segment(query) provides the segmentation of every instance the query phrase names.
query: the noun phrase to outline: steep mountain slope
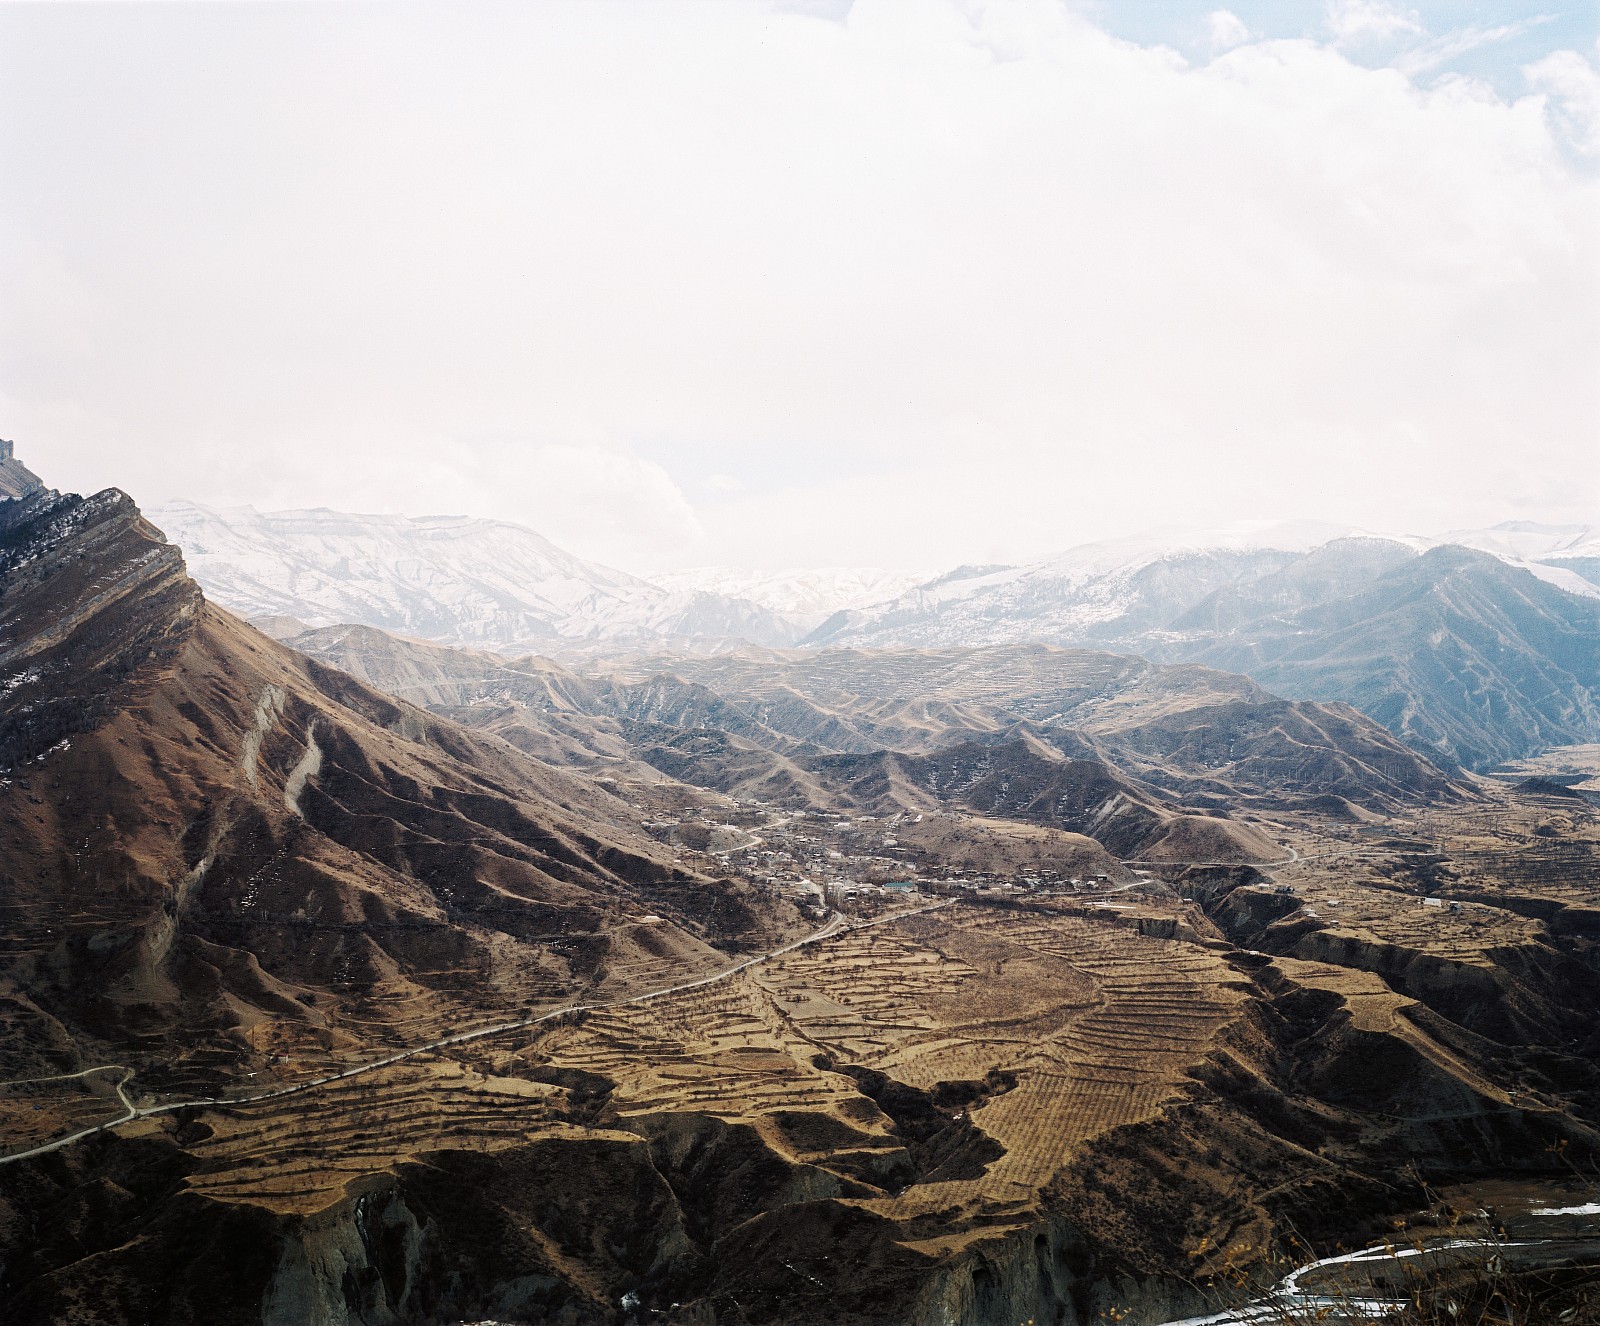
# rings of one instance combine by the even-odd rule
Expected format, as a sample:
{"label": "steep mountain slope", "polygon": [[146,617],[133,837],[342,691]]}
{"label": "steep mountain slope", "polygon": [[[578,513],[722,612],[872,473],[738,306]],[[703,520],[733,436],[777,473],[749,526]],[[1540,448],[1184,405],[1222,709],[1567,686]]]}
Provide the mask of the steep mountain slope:
{"label": "steep mountain slope", "polygon": [[572,556],[529,529],[505,522],[464,518],[357,515],[324,510],[261,513],[249,508],[218,510],[182,501],[153,510],[152,518],[182,548],[196,579],[217,602],[244,617],[294,617],[311,626],[360,623],[451,643],[502,650],[544,650],[590,642],[689,640],[706,644],[729,638],[776,644],[792,643],[799,628],[752,602],[698,589],[667,591],[635,577]]}
{"label": "steep mountain slope", "polygon": [[[512,1009],[639,972],[721,964],[716,945],[760,942],[772,935],[735,886],[704,882],[661,856],[630,805],[506,746],[397,701],[271,641],[204,601],[178,556],[120,492],[82,498],[47,493],[0,505],[0,738],[4,955],[0,957],[0,993],[8,1014],[2,1051],[13,1074],[74,1070],[98,1050],[140,1065],[147,1081],[204,1085],[219,1073],[268,1070],[273,1045],[298,1044],[313,1057],[442,1024],[463,1010]],[[646,912],[652,915],[646,946],[635,935]]]}

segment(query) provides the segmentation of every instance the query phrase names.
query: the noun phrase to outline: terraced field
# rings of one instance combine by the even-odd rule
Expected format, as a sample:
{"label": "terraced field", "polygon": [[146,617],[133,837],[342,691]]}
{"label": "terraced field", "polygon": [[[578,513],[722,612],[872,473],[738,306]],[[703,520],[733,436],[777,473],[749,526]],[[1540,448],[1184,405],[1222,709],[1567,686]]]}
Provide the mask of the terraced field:
{"label": "terraced field", "polygon": [[[187,1183],[200,1194],[285,1212],[320,1210],[361,1177],[437,1150],[494,1150],[576,1130],[646,1131],[668,1115],[749,1122],[778,1154],[861,1178],[860,1150],[900,1154],[878,1191],[857,1188],[856,1202],[901,1221],[940,1212],[963,1230],[974,1216],[988,1225],[1037,1210],[1040,1193],[1084,1141],[1152,1114],[1238,1010],[1237,976],[1213,951],[1183,941],[1148,938],[1118,919],[968,904],[826,939],[716,983],[558,1019],[284,1098],[141,1120],[126,1132],[176,1132],[201,1165]],[[957,1166],[958,1176],[919,1178],[903,1159],[904,1130],[867,1092],[871,1072],[941,1105],[955,1140],[981,1143],[985,1162]],[[81,1089],[87,1119],[116,1106],[101,1082]],[[325,1048],[283,1071],[307,1071],[332,1051]]]}
{"label": "terraced field", "polygon": [[867,1204],[899,1220],[932,1211],[1028,1207],[1079,1145],[1102,1132],[1152,1115],[1242,1005],[1236,974],[1211,951],[1182,941],[1150,939],[1111,920],[973,907],[910,921],[895,931],[848,934],[770,965],[751,980],[594,1016],[554,1054],[557,1061],[616,1079],[619,1113],[698,1111],[749,1118],[768,1110],[831,1110],[859,1127],[862,1101],[849,1076],[816,1068],[814,1062],[871,1069],[923,1092],[1003,1073],[1013,1084],[970,1109],[970,1121],[1006,1149],[981,1176],[916,1184]]}
{"label": "terraced field", "polygon": [[[565,1127],[553,1116],[560,1089],[542,1083],[493,1077],[450,1060],[401,1064],[378,1073],[278,1101],[209,1111],[175,1126],[211,1134],[188,1142],[188,1149],[201,1163],[201,1171],[189,1178],[189,1187],[200,1194],[284,1212],[317,1210],[340,1197],[349,1182],[427,1152],[466,1146],[482,1152],[516,1144],[532,1133]],[[172,1124],[147,1121],[140,1126],[152,1131]]]}
{"label": "terraced field", "polygon": [[1445,905],[1425,906],[1421,898],[1373,888],[1325,886],[1305,888],[1303,918],[1316,921],[1329,942],[1365,945],[1389,945],[1444,961],[1490,968],[1495,965],[1491,950],[1536,943],[1542,928],[1540,922],[1479,903],[1465,902],[1457,912]]}
{"label": "terraced field", "polygon": [[99,1125],[122,1116],[126,1112],[116,1096],[115,1086],[124,1076],[124,1069],[113,1068],[87,1074],[65,1077],[55,1076],[0,1084],[0,1133],[9,1141],[15,1139],[15,1149],[42,1144],[61,1134]]}
{"label": "terraced field", "polygon": [[[1033,1199],[1082,1143],[1105,1131],[1153,1115],[1189,1066],[1202,1057],[1216,1033],[1236,1015],[1244,996],[1228,986],[1238,978],[1213,952],[1179,941],[1151,939],[1110,923],[1074,917],[999,912],[977,916],[956,944],[975,938],[1015,955],[1002,960],[1002,978],[1030,970],[1046,989],[1061,989],[1062,1000],[1047,1003],[1014,1027],[1015,1038],[999,1066],[1017,1074],[1016,1088],[987,1102],[975,1116],[979,1125],[1007,1149],[983,1178],[913,1190],[885,1205],[886,1212],[902,1218],[952,1205]],[[980,1013],[966,1054],[922,1064],[925,1076],[940,1067],[974,1068],[985,1044]]]}

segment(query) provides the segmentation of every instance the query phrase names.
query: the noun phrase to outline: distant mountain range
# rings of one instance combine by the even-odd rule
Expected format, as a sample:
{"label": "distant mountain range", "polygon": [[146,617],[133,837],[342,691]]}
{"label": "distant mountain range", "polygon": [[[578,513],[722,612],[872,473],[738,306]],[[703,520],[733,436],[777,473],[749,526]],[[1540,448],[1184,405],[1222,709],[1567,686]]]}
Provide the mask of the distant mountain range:
{"label": "distant mountain range", "polygon": [[1106,653],[1024,645],[937,651],[736,651],[712,657],[636,655],[610,673],[581,675],[543,658],[515,660],[403,639],[363,626],[309,631],[287,643],[320,662],[469,727],[494,734],[542,761],[626,781],[649,781],[645,769],[716,792],[788,807],[890,816],[953,813],[1017,821],[1093,839],[1119,856],[1161,859],[1267,860],[1281,854],[1278,845],[1223,812],[1225,807],[1302,808],[1351,820],[1406,804],[1450,802],[1463,792],[1442,772],[1348,707],[1282,700],[1245,678],[1191,665],[1160,665]]}
{"label": "distant mountain range", "polygon": [[1304,583],[1304,565],[1243,590],[1217,596],[1190,615],[1201,620],[1229,610],[1237,618],[1205,638],[1150,652],[1160,657],[1182,657],[1246,672],[1273,690],[1295,698],[1341,698],[1376,719],[1417,749],[1479,769],[1550,746],[1589,742],[1600,728],[1600,599],[1572,595],[1485,553],[1447,545],[1399,562],[1359,585],[1344,585],[1293,608],[1278,607],[1281,585]]}
{"label": "distant mountain range", "polygon": [[729,639],[785,646],[803,637],[812,621],[789,619],[751,600],[689,584],[669,588],[571,555],[530,529],[503,521],[448,516],[416,518],[316,510],[261,512],[249,507],[220,509],[179,501],[153,510],[150,517],[184,552],[189,569],[212,597],[240,615],[255,619],[290,618],[308,628],[354,622],[456,645],[525,654],[602,643],[612,646],[670,641],[701,649]]}
{"label": "distant mountain range", "polygon": [[1090,545],[1033,566],[956,572],[868,610],[841,612],[806,638],[807,645],[858,648],[971,646],[1023,640],[1107,648],[1163,661],[1194,661],[1245,673],[1282,695],[1352,704],[1434,759],[1480,768],[1555,745],[1594,741],[1600,732],[1600,586],[1595,581],[1600,539],[1592,528],[1514,525],[1456,533],[1439,542],[1354,535],[1321,540],[1316,526],[1277,527],[1253,536],[1230,531],[1186,545],[1136,539]]}
{"label": "distant mountain range", "polygon": [[1388,537],[1315,522],[1285,522],[1173,535],[1154,534],[1082,545],[1046,560],[1019,566],[962,567],[917,586],[894,599],[859,610],[844,610],[812,633],[805,643],[881,647],[1008,643],[1023,634],[1055,643],[1097,643],[1140,646],[1194,638],[1212,629],[1203,619],[1185,620],[1213,596],[1241,592],[1244,602],[1254,601],[1245,586],[1264,585],[1257,597],[1265,610],[1295,607],[1341,595],[1439,545],[1477,549],[1573,596],[1600,599],[1600,583],[1590,578],[1600,557],[1600,531],[1588,526],[1533,526],[1519,522],[1479,531],[1460,531],[1435,539]]}
{"label": "distant mountain range", "polygon": [[194,576],[216,600],[281,635],[348,622],[504,654],[570,655],[645,650],[714,654],[742,644],[860,649],[973,647],[1031,642],[1096,648],[1239,670],[1291,698],[1349,702],[1434,759],[1480,769],[1554,745],[1600,740],[1600,530],[1515,522],[1431,538],[1389,537],[1313,522],[1259,523],[1185,535],[1158,534],[1085,545],[1028,565],[963,567],[929,579],[894,570],[838,568],[770,573],[704,568],[645,579],[573,557],[528,528],[491,520],[213,509],[185,501],[152,510],[151,517],[181,547]]}

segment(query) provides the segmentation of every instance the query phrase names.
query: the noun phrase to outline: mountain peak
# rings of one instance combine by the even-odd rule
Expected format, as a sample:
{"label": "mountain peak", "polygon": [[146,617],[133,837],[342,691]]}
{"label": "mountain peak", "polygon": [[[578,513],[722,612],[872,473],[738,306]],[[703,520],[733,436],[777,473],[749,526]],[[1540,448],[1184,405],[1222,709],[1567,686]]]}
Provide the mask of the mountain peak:
{"label": "mountain peak", "polygon": [[42,481],[15,458],[15,444],[12,440],[0,439],[0,500],[17,500],[45,490]]}

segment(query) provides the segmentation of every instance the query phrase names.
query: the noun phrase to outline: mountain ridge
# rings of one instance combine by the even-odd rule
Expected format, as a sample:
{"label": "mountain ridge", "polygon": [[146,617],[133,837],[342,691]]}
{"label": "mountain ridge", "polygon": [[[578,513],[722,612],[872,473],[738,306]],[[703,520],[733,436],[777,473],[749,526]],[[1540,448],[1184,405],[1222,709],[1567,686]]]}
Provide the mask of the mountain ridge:
{"label": "mountain ridge", "polygon": [[[634,650],[721,653],[750,644],[765,648],[986,646],[1029,641],[1121,651],[1165,661],[1214,660],[1232,670],[1264,669],[1262,679],[1298,698],[1352,703],[1432,758],[1480,769],[1560,744],[1600,741],[1600,694],[1587,668],[1562,666],[1541,654],[1542,644],[1576,634],[1599,652],[1600,537],[1592,525],[1546,526],[1520,520],[1430,538],[1387,536],[1327,523],[1257,521],[1194,534],[1160,532],[1089,544],[1022,566],[965,566],[906,587],[907,574],[836,569],[811,573],[745,573],[716,568],[662,574],[653,581],[581,561],[520,526],[462,518],[356,517],[329,511],[237,515],[180,503],[157,511],[189,553],[197,578],[222,600],[266,624],[281,617],[316,627],[358,622],[460,646],[579,659]],[[1480,583],[1470,596],[1435,584],[1431,604],[1416,596],[1413,611],[1439,627],[1430,634],[1390,604],[1387,633],[1367,632],[1367,656],[1357,667],[1339,664],[1351,645],[1347,626],[1335,626],[1340,600],[1369,601],[1395,578],[1444,570],[1441,546],[1477,550],[1465,573]],[[1462,649],[1459,642],[1483,631],[1483,615],[1524,622],[1504,649]],[[1498,567],[1521,572],[1553,592],[1526,590]],[[471,550],[460,556],[440,550],[454,537]],[[1495,702],[1513,716],[1497,731]],[[1541,625],[1516,605],[1537,603]],[[1296,658],[1280,657],[1297,631]],[[1412,657],[1395,655],[1398,640],[1407,640]]]}
{"label": "mountain ridge", "polygon": [[[84,498],[47,492],[0,504],[0,611],[10,628],[0,666],[0,790],[8,831],[0,850],[9,980],[28,986],[31,1025],[92,1043],[155,1034],[189,1037],[205,1050],[187,1071],[201,1084],[222,1067],[260,1066],[247,1030],[260,1022],[286,1023],[296,1036],[326,1025],[353,973],[392,996],[396,1012],[366,1011],[380,1027],[406,1008],[448,1018],[468,983],[473,1007],[518,1006],[536,989],[585,989],[594,968],[608,959],[717,966],[719,949],[757,920],[738,894],[678,866],[642,827],[642,813],[594,783],[533,759],[490,734],[459,726],[274,642],[205,600],[177,552],[119,490]],[[655,914],[649,948],[636,947],[629,926],[648,909]],[[565,937],[555,953],[531,941],[552,932]]]}
{"label": "mountain ridge", "polygon": [[674,591],[566,552],[532,530],[512,522],[460,516],[417,517],[350,514],[325,508],[263,513],[249,507],[222,510],[184,501],[155,508],[151,515],[183,546],[195,577],[220,601],[247,618],[293,617],[312,627],[357,622],[457,644],[514,651],[678,638],[695,641],[750,638],[784,645],[799,637],[800,628],[753,602],[693,588]]}

